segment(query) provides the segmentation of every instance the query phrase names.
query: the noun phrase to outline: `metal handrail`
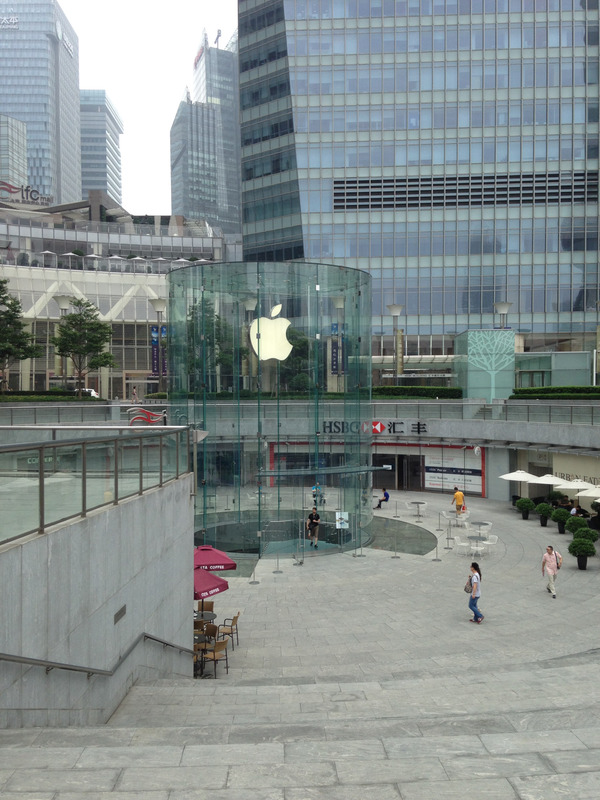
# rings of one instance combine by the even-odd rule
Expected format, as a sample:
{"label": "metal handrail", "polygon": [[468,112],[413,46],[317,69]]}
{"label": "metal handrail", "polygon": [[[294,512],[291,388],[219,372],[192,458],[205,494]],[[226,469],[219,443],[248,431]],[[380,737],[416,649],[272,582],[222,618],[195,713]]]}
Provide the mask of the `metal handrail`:
{"label": "metal handrail", "polygon": [[42,659],[37,659],[19,655],[12,654],[0,653],[0,661],[5,661],[45,667],[46,674],[53,669],[60,669],[69,671],[82,672],[86,673],[88,680],[92,675],[113,676],[120,667],[142,640],[150,640],[161,644],[165,647],[172,647],[180,652],[195,655],[194,650],[188,648],[165,640],[148,633],[144,632],[139,635],[118,660],[113,668],[108,670],[94,667],[87,667]]}

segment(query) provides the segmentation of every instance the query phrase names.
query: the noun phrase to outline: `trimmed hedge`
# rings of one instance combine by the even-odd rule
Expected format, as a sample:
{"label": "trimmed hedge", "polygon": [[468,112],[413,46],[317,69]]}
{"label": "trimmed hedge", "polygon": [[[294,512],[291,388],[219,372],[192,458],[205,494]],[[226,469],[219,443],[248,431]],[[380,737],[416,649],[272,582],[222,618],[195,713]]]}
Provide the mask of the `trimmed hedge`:
{"label": "trimmed hedge", "polygon": [[547,387],[525,388],[516,388],[509,399],[537,399],[546,398],[569,399],[600,399],[600,387],[588,386],[549,386]]}
{"label": "trimmed hedge", "polygon": [[463,395],[463,390],[459,387],[433,386],[374,386],[372,389],[372,395],[373,399],[384,398],[418,398],[443,399],[462,399]]}

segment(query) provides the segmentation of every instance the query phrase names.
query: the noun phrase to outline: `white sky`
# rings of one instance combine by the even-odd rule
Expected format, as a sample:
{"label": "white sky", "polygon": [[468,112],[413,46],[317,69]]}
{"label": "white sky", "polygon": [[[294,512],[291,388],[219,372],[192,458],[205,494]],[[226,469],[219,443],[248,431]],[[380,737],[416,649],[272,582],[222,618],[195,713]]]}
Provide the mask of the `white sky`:
{"label": "white sky", "polygon": [[57,0],[79,37],[80,87],[84,89],[105,89],[121,118],[126,132],[121,138],[123,185],[123,206],[133,214],[171,214],[169,132],[178,106],[190,81],[194,59],[201,42],[202,30],[206,28],[210,44],[214,42],[218,29],[222,30],[221,46],[225,46],[237,26],[237,0],[101,0]]}

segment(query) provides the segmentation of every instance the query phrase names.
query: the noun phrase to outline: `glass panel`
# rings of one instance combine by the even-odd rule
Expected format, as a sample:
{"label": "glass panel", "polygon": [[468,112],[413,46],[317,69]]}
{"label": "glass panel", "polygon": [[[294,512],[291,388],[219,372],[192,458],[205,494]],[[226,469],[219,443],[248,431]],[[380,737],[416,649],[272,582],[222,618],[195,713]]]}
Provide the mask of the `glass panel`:
{"label": "glass panel", "polygon": [[86,446],[86,506],[89,510],[114,501],[114,443],[95,443]]}
{"label": "glass panel", "polygon": [[44,520],[45,526],[69,517],[79,515],[82,509],[82,446],[77,444],[65,446],[44,448],[44,501],[45,507]]}
{"label": "glass panel", "polygon": [[0,454],[0,496],[2,500],[2,523],[0,527],[0,541],[4,541],[24,533],[38,529],[39,523],[39,483],[38,479],[39,459],[39,454],[37,450],[12,451]]}
{"label": "glass panel", "polygon": [[140,438],[132,438],[117,442],[118,462],[119,500],[139,493],[140,479]]}
{"label": "glass panel", "polygon": [[160,485],[161,451],[161,437],[145,437],[141,439],[143,459],[142,471],[143,490]]}

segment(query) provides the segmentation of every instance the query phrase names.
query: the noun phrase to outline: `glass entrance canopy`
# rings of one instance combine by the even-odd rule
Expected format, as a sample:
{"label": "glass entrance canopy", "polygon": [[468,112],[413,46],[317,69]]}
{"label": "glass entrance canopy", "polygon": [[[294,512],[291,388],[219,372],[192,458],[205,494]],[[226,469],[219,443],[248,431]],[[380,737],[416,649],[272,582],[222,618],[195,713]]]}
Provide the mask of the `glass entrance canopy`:
{"label": "glass entrance canopy", "polygon": [[366,539],[372,509],[370,461],[371,430],[370,409],[371,374],[370,363],[370,276],[365,272],[338,266],[304,262],[268,263],[202,263],[173,271],[168,275],[170,296],[169,321],[170,398],[175,419],[209,433],[197,446],[196,539],[228,550],[267,553],[292,551],[304,537],[305,520],[315,500],[321,517],[320,548],[351,546]]}

